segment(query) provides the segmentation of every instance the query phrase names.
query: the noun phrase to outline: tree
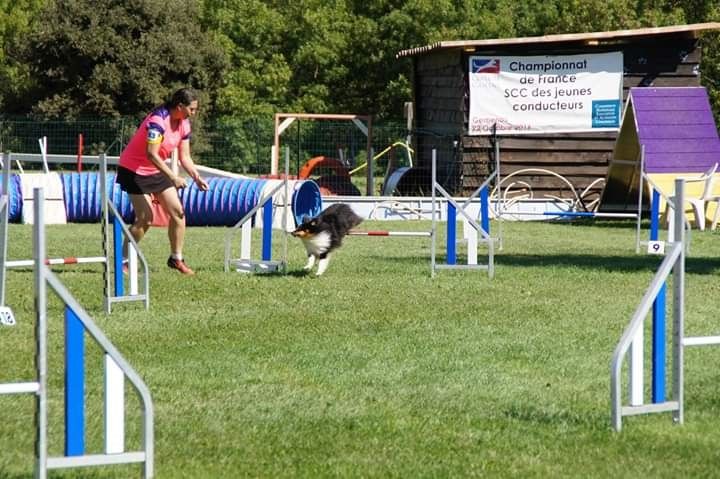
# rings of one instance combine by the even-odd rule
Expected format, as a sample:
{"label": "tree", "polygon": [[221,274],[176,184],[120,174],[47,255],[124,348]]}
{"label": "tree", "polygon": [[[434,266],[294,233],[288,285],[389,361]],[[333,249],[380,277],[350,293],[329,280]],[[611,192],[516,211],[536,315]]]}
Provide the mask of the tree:
{"label": "tree", "polygon": [[0,37],[3,47],[0,51],[0,96],[0,110],[6,113],[12,113],[18,108],[23,92],[29,81],[29,71],[26,65],[19,56],[19,51],[22,47],[22,40],[27,37],[33,19],[44,4],[44,0],[0,0]]}
{"label": "tree", "polygon": [[122,2],[111,0],[52,0],[47,4],[30,36],[23,54],[33,80],[29,93],[29,112],[48,118],[86,115],[109,116],[137,115],[162,102],[172,90],[180,86],[192,86],[213,95],[225,64],[223,54],[192,19],[197,18],[199,11],[197,2],[189,0],[169,0],[162,2],[151,0],[137,0]]}
{"label": "tree", "polygon": [[203,4],[202,24],[207,31],[212,32],[213,41],[224,51],[229,63],[222,84],[217,87],[216,110],[219,116],[228,115],[243,117],[262,115],[270,115],[287,104],[288,93],[292,70],[286,58],[284,48],[284,32],[286,27],[282,13],[265,2],[258,0],[205,0]]}

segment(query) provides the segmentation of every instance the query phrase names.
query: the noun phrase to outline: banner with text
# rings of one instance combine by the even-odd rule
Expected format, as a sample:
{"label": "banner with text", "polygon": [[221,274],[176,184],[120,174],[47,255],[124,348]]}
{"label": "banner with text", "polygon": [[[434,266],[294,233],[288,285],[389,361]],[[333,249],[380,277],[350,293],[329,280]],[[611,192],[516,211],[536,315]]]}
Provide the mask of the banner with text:
{"label": "banner with text", "polygon": [[495,124],[498,133],[517,134],[599,131],[613,131],[618,129],[620,124],[623,74],[623,60],[622,51],[609,53],[555,56],[470,56],[469,61],[470,110],[468,129],[470,135],[491,135]]}

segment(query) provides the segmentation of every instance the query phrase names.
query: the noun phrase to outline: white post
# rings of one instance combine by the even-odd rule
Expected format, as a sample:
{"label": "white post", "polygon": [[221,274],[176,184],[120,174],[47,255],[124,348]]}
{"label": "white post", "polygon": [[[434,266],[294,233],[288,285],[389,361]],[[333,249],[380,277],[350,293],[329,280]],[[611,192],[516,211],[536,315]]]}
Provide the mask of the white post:
{"label": "white post", "polygon": [[251,221],[249,220],[242,224],[241,232],[240,259],[251,259],[251,250],[252,228]]}
{"label": "white post", "polygon": [[42,161],[43,163],[44,171],[47,175],[49,173],[49,169],[47,159],[47,138],[48,137],[44,136],[42,138],[38,140],[40,148]]}
{"label": "white post", "polygon": [[105,428],[105,453],[109,454],[124,452],[125,440],[125,394],[124,375],[121,369],[107,353],[104,357],[105,375],[105,408],[104,412]]}
{"label": "white post", "polygon": [[129,281],[129,294],[134,296],[139,294],[138,281],[138,261],[137,252],[131,242],[128,242],[128,259]]}
{"label": "white post", "polygon": [[633,339],[630,347],[629,362],[629,403],[634,406],[642,405],[644,400],[644,366],[643,362],[644,356],[644,331],[640,326]]}
{"label": "white post", "polygon": [[461,214],[460,217],[463,228],[463,237],[466,242],[467,248],[467,265],[477,265],[477,254],[478,236],[478,232],[470,223],[465,216]]}

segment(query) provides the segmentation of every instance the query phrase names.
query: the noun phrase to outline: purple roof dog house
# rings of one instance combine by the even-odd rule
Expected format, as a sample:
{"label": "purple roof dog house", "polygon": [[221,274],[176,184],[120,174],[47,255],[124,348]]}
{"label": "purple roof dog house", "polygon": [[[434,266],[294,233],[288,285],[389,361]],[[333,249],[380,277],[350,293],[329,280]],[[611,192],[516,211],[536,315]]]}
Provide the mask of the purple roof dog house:
{"label": "purple roof dog house", "polygon": [[[665,196],[672,195],[673,181],[676,176],[698,176],[720,161],[720,141],[706,90],[702,87],[676,87],[654,88],[631,88],[627,101],[623,119],[610,164],[598,212],[637,211],[641,168]],[[643,188],[643,205],[649,204],[648,188]]]}

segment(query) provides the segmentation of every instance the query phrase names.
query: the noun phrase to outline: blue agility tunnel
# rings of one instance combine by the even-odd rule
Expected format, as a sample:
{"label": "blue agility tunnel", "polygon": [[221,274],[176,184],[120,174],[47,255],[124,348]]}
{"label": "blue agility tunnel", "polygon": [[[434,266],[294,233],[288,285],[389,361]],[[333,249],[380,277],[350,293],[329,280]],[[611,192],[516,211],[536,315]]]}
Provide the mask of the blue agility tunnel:
{"label": "blue agility tunnel", "polygon": [[[275,180],[244,178],[231,178],[213,177],[208,179],[209,190],[205,192],[199,190],[196,184],[191,182],[188,187],[180,191],[180,198],[186,213],[187,226],[233,226],[260,202],[269,190],[279,182]],[[64,201],[68,222],[87,223],[99,222],[102,214],[100,176],[97,172],[61,173]],[[292,195],[290,203],[295,224],[300,224],[305,216],[316,217],[322,210],[322,197],[318,185],[312,180],[289,181],[289,190]],[[126,223],[133,223],[134,213],[128,196],[115,182],[115,173],[108,173],[105,178],[108,195]],[[23,205],[20,176],[12,173],[9,180],[8,209],[10,222],[17,223],[22,221],[22,211]],[[273,198],[274,205],[285,204],[282,198]],[[276,195],[282,195],[282,189]]]}
{"label": "blue agility tunnel", "polygon": [[[207,180],[209,187],[208,191],[202,192],[194,182],[179,193],[185,211],[187,224],[197,226],[233,226],[252,210],[264,198],[269,187],[275,186],[273,180],[246,178],[226,178],[214,177]],[[304,216],[314,216],[320,213],[322,206],[322,200],[319,187],[313,180],[292,181],[288,188],[292,191],[292,211],[297,225]],[[274,200],[275,204],[283,202]]]}
{"label": "blue agility tunnel", "polygon": [[[191,226],[233,226],[258,204],[268,181],[264,179],[211,177],[207,180],[209,187],[208,191],[201,191],[193,181],[188,187],[180,191],[180,198],[186,214],[186,225]],[[65,203],[68,222],[99,222],[102,213],[101,206],[99,174],[92,172],[68,173],[62,175]],[[297,225],[306,216],[316,216],[322,210],[322,201],[319,187],[313,180],[295,181],[291,187],[293,215]],[[115,182],[115,174],[108,174],[105,179],[108,193],[126,223],[133,222],[134,214],[128,196]]]}
{"label": "blue agility tunnel", "polygon": [[[19,176],[15,174],[9,175],[8,198],[8,221],[15,223],[16,222],[20,222],[22,217],[22,194]],[[0,190],[2,189],[3,181],[3,175],[0,173]],[[5,193],[0,191],[0,193]]]}
{"label": "blue agility tunnel", "polygon": [[[68,222],[87,223],[93,223],[100,222],[102,213],[100,174],[93,172],[84,172],[80,173],[65,173],[61,175],[63,185],[65,206]],[[134,219],[134,213],[127,194],[115,183],[115,174],[107,174],[105,179],[108,196],[112,201],[125,222],[130,224]]]}
{"label": "blue agility tunnel", "polygon": [[[8,220],[12,223],[19,223],[22,218],[22,192],[20,188],[20,177],[17,175],[10,175],[7,194],[8,200]],[[2,191],[3,179],[3,175],[0,175],[0,194],[6,194]]]}

